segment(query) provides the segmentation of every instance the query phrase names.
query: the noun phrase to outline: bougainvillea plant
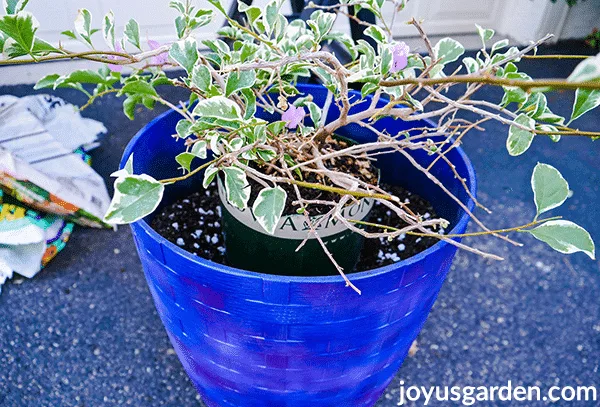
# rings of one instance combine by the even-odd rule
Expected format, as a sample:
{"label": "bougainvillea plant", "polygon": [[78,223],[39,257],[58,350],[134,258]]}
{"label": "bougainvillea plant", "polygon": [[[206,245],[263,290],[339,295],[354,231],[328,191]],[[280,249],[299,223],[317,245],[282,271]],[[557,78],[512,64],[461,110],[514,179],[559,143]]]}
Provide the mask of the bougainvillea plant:
{"label": "bougainvillea plant", "polygon": [[[195,8],[190,0],[174,0],[170,4],[179,14],[174,23],[178,40],[165,45],[143,40],[136,19],[128,20],[123,33],[116,33],[113,12],[107,13],[97,25],[88,10],[80,10],[73,30],[63,31],[64,36],[81,41],[89,50],[76,53],[37,37],[38,22],[25,8],[27,0],[5,0],[5,15],[0,18],[0,49],[5,57],[0,65],[79,58],[99,62],[99,70],[78,70],[66,75],[51,74],[38,81],[36,89],[74,88],[89,96],[89,103],[111,92],[124,97],[123,110],[131,119],[138,104],[151,108],[159,102],[182,114],[176,129],[183,151],[174,158],[183,171],[180,177],[158,180],[146,174],[133,174],[131,157],[126,168],[115,173],[115,194],[105,221],[115,224],[131,223],[156,210],[167,186],[203,171],[203,186],[209,185],[218,174],[223,177],[228,201],[242,210],[247,207],[251,193],[249,181],[260,190],[251,210],[264,229],[272,234],[287,201],[310,221],[311,202],[295,187],[295,196],[288,196],[281,184],[333,192],[338,199],[318,203],[329,207],[331,213],[352,230],[371,238],[392,237],[405,233],[425,233],[486,257],[500,259],[497,255],[472,248],[438,231],[449,224],[445,219],[424,219],[409,212],[397,197],[350,174],[323,165],[324,160],[361,155],[370,159],[386,153],[401,153],[456,201],[484,232],[517,245],[506,233],[514,231],[526,232],[562,253],[584,252],[593,259],[596,251],[590,235],[582,227],[559,217],[544,218],[540,215],[561,205],[569,195],[568,183],[554,166],[541,163],[534,168],[531,181],[537,210],[530,223],[501,230],[490,230],[436,178],[412,158],[408,151],[422,149],[451,165],[444,151],[457,147],[468,133],[492,120],[506,125],[506,147],[511,156],[523,155],[537,138],[548,137],[557,142],[564,136],[599,137],[600,133],[579,130],[571,123],[600,104],[600,56],[583,59],[566,80],[533,79],[516,66],[523,57],[535,57],[536,48],[552,36],[547,36],[522,48],[511,46],[506,38],[494,42],[494,30],[477,27],[483,45],[474,56],[464,56],[465,48],[452,37],[432,43],[417,20],[409,21],[423,40],[422,53],[412,52],[407,45],[391,36],[404,2],[397,0],[342,0],[338,6],[316,8],[309,20],[288,21],[281,12],[283,0],[271,0],[264,9],[238,2],[244,24],[229,17],[221,0],[209,0],[209,8]],[[370,233],[341,215],[341,209],[350,202],[366,197],[379,200],[408,224],[397,230],[380,224],[380,233]],[[379,140],[324,153],[320,147],[338,129],[354,122],[376,133]],[[354,40],[346,34],[332,31],[337,14],[357,13],[366,8],[378,16],[378,25],[366,24],[365,34],[373,41]],[[547,102],[546,93],[560,88],[576,91],[571,118],[553,113]],[[417,128],[397,134],[377,130],[372,124],[387,116],[410,123],[425,119],[435,120],[435,128]],[[299,94],[296,84],[309,76],[318,79],[329,91],[324,105],[317,105],[309,94]],[[193,33],[217,17],[228,22],[218,33],[221,39],[198,40]],[[185,103],[171,103],[159,94],[163,85],[188,89],[190,97]],[[502,98],[495,103],[476,98],[481,86],[499,86],[505,91]],[[344,63],[325,47],[334,40],[344,45],[352,61]],[[268,122],[256,116],[257,108],[279,115],[280,119]],[[328,122],[328,110],[335,104],[341,113],[337,119]],[[176,78],[166,76],[165,68],[183,68]],[[308,182],[303,175],[318,172],[321,182]],[[370,102],[358,111],[350,109],[367,98]],[[446,92],[452,87],[462,89],[456,97]],[[478,120],[467,120],[462,112],[474,113]],[[210,51],[198,52],[201,44]],[[441,135],[442,141],[431,141]]]}

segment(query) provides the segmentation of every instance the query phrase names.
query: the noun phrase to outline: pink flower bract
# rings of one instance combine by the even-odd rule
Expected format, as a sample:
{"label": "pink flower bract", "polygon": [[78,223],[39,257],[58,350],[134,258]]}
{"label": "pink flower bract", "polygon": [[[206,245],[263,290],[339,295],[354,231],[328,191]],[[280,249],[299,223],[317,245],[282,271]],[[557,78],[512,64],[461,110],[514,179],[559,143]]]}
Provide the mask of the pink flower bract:
{"label": "pink flower bract", "polygon": [[400,42],[392,48],[392,66],[390,70],[393,73],[397,72],[405,68],[408,64],[408,56],[410,49],[408,45],[404,42]]}
{"label": "pink flower bract", "polygon": [[293,129],[297,127],[300,122],[301,122],[305,115],[305,111],[303,107],[297,107],[292,104],[290,104],[288,108],[282,115],[282,120],[287,122],[286,127]]}
{"label": "pink flower bract", "polygon": [[[123,69],[123,65],[109,64],[108,63],[108,67],[111,71],[116,72],[121,72]],[[125,52],[118,41],[115,44],[115,51],[118,52]],[[107,59],[114,60],[119,60],[123,58],[121,57],[120,57],[112,55],[107,57]]]}
{"label": "pink flower bract", "polygon": [[[150,63],[153,65],[162,65],[168,62],[168,52],[164,52],[158,55],[152,57]],[[159,48],[160,48],[161,44],[158,42],[154,40],[148,40],[147,42],[150,49],[151,50],[155,50]]]}

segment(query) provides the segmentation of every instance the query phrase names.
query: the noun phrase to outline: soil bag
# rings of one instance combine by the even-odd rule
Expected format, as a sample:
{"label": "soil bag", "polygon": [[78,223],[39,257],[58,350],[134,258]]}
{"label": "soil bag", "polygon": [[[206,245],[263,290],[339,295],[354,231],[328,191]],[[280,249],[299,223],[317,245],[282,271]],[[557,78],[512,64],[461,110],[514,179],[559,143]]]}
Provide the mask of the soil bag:
{"label": "soil bag", "polygon": [[0,293],[3,284],[6,280],[12,278],[15,272],[30,279],[34,276],[65,247],[75,224],[66,221],[58,215],[45,214],[26,208],[8,197],[4,197],[0,189]]}
{"label": "soil bag", "polygon": [[22,97],[0,96],[0,286],[15,273],[31,279],[65,246],[74,226],[74,222],[85,226],[100,227],[107,226],[102,220],[110,201],[104,181],[90,166],[91,161],[87,151],[99,145],[99,137],[107,131],[100,122],[81,117],[77,108],[58,98],[46,95]]}
{"label": "soil bag", "polygon": [[104,179],[82,160],[78,150],[88,151],[98,145],[98,136],[106,132],[105,127],[99,122],[81,117],[76,107],[66,103],[61,99],[46,95],[36,95],[22,98],[11,96],[0,96],[0,187],[9,195],[32,208],[48,213],[56,214],[81,225],[96,227],[107,227],[102,220],[110,201]]}

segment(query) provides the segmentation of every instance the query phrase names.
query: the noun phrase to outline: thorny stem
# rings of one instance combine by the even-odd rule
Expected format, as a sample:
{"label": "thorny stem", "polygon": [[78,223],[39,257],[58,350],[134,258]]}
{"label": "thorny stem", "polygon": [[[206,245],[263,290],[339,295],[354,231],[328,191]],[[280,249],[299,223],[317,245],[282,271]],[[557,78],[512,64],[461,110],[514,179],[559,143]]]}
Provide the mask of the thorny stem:
{"label": "thorny stem", "polygon": [[438,78],[406,78],[402,79],[381,81],[379,85],[389,87],[413,84],[423,86],[428,86],[442,84],[474,83],[479,84],[484,84],[497,86],[516,87],[526,90],[541,88],[546,88],[572,90],[580,89],[591,90],[596,90],[600,89],[600,82],[595,81],[583,82],[570,82],[566,80],[554,79],[534,79],[530,81],[517,80],[497,77],[472,75],[458,75]]}
{"label": "thorny stem", "polygon": [[[148,51],[133,55],[126,53],[108,50],[103,51],[97,50],[78,52],[63,51],[63,54],[55,55],[48,55],[35,58],[21,59],[16,59],[0,60],[0,66],[5,65],[15,65],[53,61],[72,59],[81,59],[114,65],[128,65],[137,63],[149,58],[169,51],[170,46],[162,46],[154,50]],[[112,56],[124,59],[110,59],[101,56]]]}
{"label": "thorny stem", "polygon": [[586,55],[563,55],[555,54],[553,55],[525,55],[521,58],[530,59],[582,59],[586,59],[590,57]]}
{"label": "thorny stem", "polygon": [[[492,235],[502,233],[519,232],[549,221],[561,219],[561,216],[554,216],[556,217],[547,218],[533,221],[523,225],[507,228],[486,231],[465,233],[461,234],[444,234],[444,235],[436,233],[424,233],[408,231],[403,233],[410,235],[422,237],[430,237],[439,238],[443,237],[450,238],[457,238]],[[396,228],[381,224],[370,222],[348,219],[349,222],[366,226],[376,227],[385,230],[400,231],[401,229]]]}

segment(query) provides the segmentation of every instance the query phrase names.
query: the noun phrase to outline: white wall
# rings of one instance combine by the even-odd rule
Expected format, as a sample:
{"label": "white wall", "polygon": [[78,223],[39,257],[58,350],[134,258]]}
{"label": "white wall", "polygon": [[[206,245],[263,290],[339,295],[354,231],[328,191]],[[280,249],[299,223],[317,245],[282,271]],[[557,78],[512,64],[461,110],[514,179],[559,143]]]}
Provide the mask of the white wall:
{"label": "white wall", "polygon": [[[587,0],[570,9],[560,0],[556,5],[547,0],[410,0],[405,11],[398,15],[394,28],[395,36],[406,38],[413,49],[423,49],[415,28],[405,23],[410,18],[424,19],[424,27],[428,34],[435,36],[453,35],[469,48],[479,47],[479,40],[475,35],[475,23],[495,29],[501,34],[511,37],[515,42],[525,43],[551,32],[560,32],[563,37],[582,36],[588,33],[595,23],[600,25],[600,0]],[[39,36],[56,43],[61,40],[65,48],[75,50],[84,49],[83,45],[60,35],[61,30],[71,29],[79,8],[88,8],[94,16],[94,26],[100,27],[102,18],[107,11],[114,10],[117,26],[116,33],[122,33],[124,25],[129,18],[134,17],[139,21],[143,39],[149,38],[162,42],[175,40],[174,19],[177,13],[168,7],[169,0],[32,0],[28,6],[40,22]],[[65,73],[75,68],[89,66],[87,62],[80,61],[0,68],[0,84],[23,83],[33,83],[47,73]],[[213,38],[223,20],[219,19],[201,30],[197,36],[201,40]],[[349,31],[348,19],[342,16],[336,23],[336,30]],[[255,5],[265,5],[269,0],[254,0]],[[196,0],[195,4],[206,6],[206,0]],[[101,33],[95,35],[98,43],[102,44]],[[289,12],[289,3],[285,1],[286,7]],[[385,14],[391,16],[391,9]]]}

